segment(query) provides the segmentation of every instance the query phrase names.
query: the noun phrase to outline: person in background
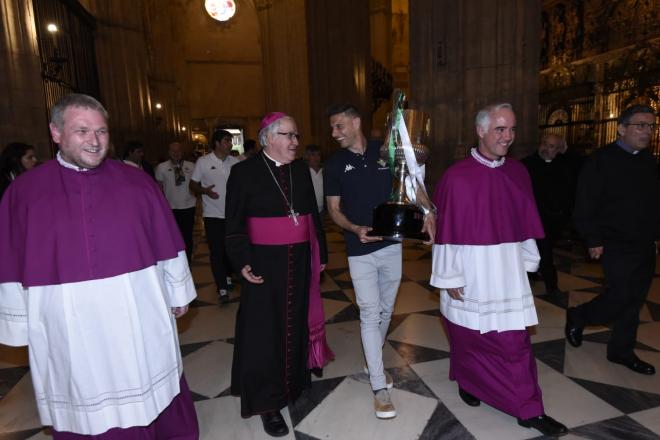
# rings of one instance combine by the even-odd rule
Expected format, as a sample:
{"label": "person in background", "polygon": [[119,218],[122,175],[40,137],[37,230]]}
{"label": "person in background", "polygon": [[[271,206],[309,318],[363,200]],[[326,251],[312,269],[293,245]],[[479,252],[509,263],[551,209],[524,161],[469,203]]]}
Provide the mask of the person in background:
{"label": "person in background", "polygon": [[11,182],[17,178],[21,174],[33,168],[37,163],[34,147],[25,143],[16,142],[7,144],[0,155],[0,201],[3,194]]}
{"label": "person in background", "polygon": [[562,233],[569,223],[574,195],[573,191],[574,187],[572,173],[567,164],[557,157],[565,142],[563,138],[556,134],[547,134],[543,138],[536,152],[522,160],[530,175],[537,207],[542,221],[545,236],[536,240],[541,259],[539,269],[545,284],[547,294],[556,295],[561,293],[558,286],[558,276],[554,261],[554,248]]}
{"label": "person in background", "polygon": [[232,133],[221,129],[214,132],[211,139],[212,152],[198,159],[195,165],[189,186],[192,192],[202,196],[203,208],[203,218],[206,236],[208,242],[210,263],[220,303],[224,304],[229,301],[230,273],[229,261],[227,258],[225,240],[225,214],[226,186],[232,167],[240,161],[230,154],[232,147]]}
{"label": "person in background", "polygon": [[122,160],[126,164],[143,170],[153,178],[155,179],[155,173],[152,166],[144,158],[144,146],[141,141],[133,140],[127,142],[124,148],[124,152]]}
{"label": "person in background", "polygon": [[189,185],[195,165],[191,162],[183,160],[183,146],[178,142],[171,142],[168,148],[169,160],[161,163],[157,167],[155,173],[156,180],[160,183],[178,226],[186,246],[186,255],[190,263],[193,247],[193,232],[196,201],[196,197],[190,190]]}
{"label": "person in background", "polygon": [[640,321],[640,309],[644,304],[654,277],[660,232],[660,191],[655,160],[648,148],[657,125],[655,110],[648,105],[633,105],[622,112],[618,119],[617,140],[596,151],[585,164],[579,177],[574,216],[575,225],[587,248],[591,259],[601,260],[607,286],[605,292],[586,303],[567,309],[565,336],[570,345],[577,347],[581,346],[583,328],[588,325],[612,325],[612,332],[607,347],[607,360],[622,365],[637,373],[648,375],[655,375],[655,367],[639,358],[635,352],[637,332]]}
{"label": "person in background", "polygon": [[244,148],[244,152],[243,154],[238,157],[241,161],[255,156],[260,150],[260,149],[257,145],[256,141],[253,139],[246,139],[243,146]]}
{"label": "person in background", "polygon": [[319,213],[322,213],[324,209],[323,174],[323,170],[321,166],[321,154],[320,149],[317,145],[311,144],[306,146],[303,158],[307,163],[309,167],[316,198]]}

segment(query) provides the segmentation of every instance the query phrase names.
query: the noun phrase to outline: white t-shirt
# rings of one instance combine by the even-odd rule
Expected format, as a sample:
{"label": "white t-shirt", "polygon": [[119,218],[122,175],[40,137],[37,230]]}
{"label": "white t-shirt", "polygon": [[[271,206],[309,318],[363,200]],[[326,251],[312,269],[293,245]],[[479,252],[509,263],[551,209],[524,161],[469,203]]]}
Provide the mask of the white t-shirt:
{"label": "white t-shirt", "polygon": [[219,159],[213,152],[199,158],[195,165],[191,179],[199,183],[204,187],[215,185],[212,190],[218,194],[219,198],[213,199],[205,194],[202,195],[203,207],[203,217],[212,217],[224,219],[225,215],[226,186],[231,167],[240,161],[229,154],[224,161]]}
{"label": "white t-shirt", "polygon": [[313,168],[309,168],[312,181],[316,198],[319,213],[322,212],[324,207],[323,179],[323,171],[321,168],[317,173]]}
{"label": "white t-shirt", "polygon": [[191,179],[194,167],[194,163],[187,161],[182,161],[181,165],[182,173],[185,180],[180,181],[179,185],[176,184],[175,165],[169,160],[159,164],[156,168],[155,173],[156,180],[162,184],[165,196],[169,204],[172,209],[186,209],[194,207],[196,203],[196,198],[189,188],[189,184]]}

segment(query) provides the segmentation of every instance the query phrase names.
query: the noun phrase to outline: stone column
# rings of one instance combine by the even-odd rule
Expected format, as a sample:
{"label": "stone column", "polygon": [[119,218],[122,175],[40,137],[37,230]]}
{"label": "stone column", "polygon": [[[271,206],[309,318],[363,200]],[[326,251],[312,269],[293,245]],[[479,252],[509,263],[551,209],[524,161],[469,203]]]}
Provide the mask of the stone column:
{"label": "stone column", "polygon": [[41,75],[41,67],[32,2],[24,0],[0,0],[0,15],[5,23],[0,28],[0,102],[0,149],[10,142],[23,142],[34,145],[39,159],[44,160],[51,158],[52,153],[48,129],[48,118]]}
{"label": "stone column", "polygon": [[307,5],[309,48],[310,86],[312,133],[326,156],[331,151],[339,147],[330,136],[329,123],[325,113],[327,106],[334,103],[353,102],[362,112],[363,130],[368,137],[371,125],[370,68],[370,34],[369,27],[370,13],[368,1],[343,0],[308,0]]}
{"label": "stone column", "polygon": [[309,143],[313,136],[310,121],[310,86],[307,47],[307,20],[305,14],[305,0],[256,0],[255,4],[260,25],[265,89],[265,112],[282,111],[289,114],[295,118],[298,130],[303,138],[302,143]]}
{"label": "stone column", "polygon": [[429,111],[432,117],[431,154],[427,167],[428,181],[433,182],[456,159],[464,157],[470,147],[478,143],[473,121],[477,111],[487,104],[498,102],[512,103],[517,116],[517,137],[510,154],[519,158],[537,147],[538,139],[538,81],[540,44],[539,39],[541,2],[524,0],[475,0],[467,2],[459,0],[416,0],[410,2],[411,106]]}
{"label": "stone column", "polygon": [[[390,75],[394,75],[393,68],[393,40],[392,36],[393,32],[392,19],[392,0],[370,0],[370,32],[371,36],[370,41],[370,53],[375,62],[380,63]],[[387,114],[391,111],[391,100],[382,103],[372,115],[372,127],[380,131],[380,137],[384,137]]]}
{"label": "stone column", "polygon": [[154,156],[156,132],[164,129],[162,123],[157,121],[160,116],[155,107],[156,101],[152,99],[149,78],[149,62],[150,58],[143,24],[144,0],[116,0],[109,2],[102,0],[89,0],[90,8],[97,20],[96,43],[96,53],[100,88],[102,100],[110,115],[111,138],[118,157],[123,153],[123,144],[128,140],[138,139],[144,142],[146,153],[149,158]]}

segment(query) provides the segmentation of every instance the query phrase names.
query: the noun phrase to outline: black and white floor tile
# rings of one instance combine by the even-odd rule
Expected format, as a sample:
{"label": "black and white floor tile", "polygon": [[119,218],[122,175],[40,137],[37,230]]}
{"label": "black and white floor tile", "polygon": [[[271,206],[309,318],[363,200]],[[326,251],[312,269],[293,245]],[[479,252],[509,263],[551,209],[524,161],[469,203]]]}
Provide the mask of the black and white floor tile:
{"label": "black and white floor tile", "polygon": [[[333,439],[341,440],[380,439],[515,439],[542,438],[536,431],[519,427],[514,418],[485,405],[475,408],[466,406],[458,396],[456,384],[448,380],[449,347],[438,313],[438,292],[428,285],[431,260],[430,248],[420,245],[405,245],[403,278],[384,353],[384,362],[395,381],[392,397],[398,413],[395,419],[382,422],[374,417],[372,396],[367,376],[362,372],[364,363],[360,339],[359,315],[350,278],[342,235],[328,223],[329,262],[322,284],[328,339],[337,359],[324,369],[322,378],[314,378],[312,388],[282,413],[292,429],[287,438],[300,440]],[[567,345],[563,337],[566,307],[588,301],[604,289],[604,279],[600,265],[585,260],[580,247],[567,243],[557,250],[561,295],[547,295],[541,282],[533,284],[540,324],[531,331],[546,412],[571,428],[567,439],[660,439],[660,376],[642,376],[605,360],[605,350],[609,332],[607,327],[587,328],[584,345],[577,349]],[[200,228],[196,232],[197,243],[192,268],[199,295],[189,313],[179,321],[180,340],[186,376],[195,401],[203,440],[267,439],[259,418],[241,419],[239,400],[229,394],[233,336],[240,286],[234,286],[231,303],[219,307],[208,261],[208,253]],[[0,346],[0,440],[52,438],[40,426],[35,406],[26,350]],[[660,367],[660,264],[641,317],[637,352],[640,357]]]}

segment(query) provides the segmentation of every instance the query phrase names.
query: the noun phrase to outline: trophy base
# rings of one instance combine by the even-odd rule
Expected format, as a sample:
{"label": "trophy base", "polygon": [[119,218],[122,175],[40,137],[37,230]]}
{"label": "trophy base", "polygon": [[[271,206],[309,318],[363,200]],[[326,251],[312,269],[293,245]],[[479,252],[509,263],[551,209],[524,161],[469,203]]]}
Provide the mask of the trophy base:
{"label": "trophy base", "polygon": [[419,208],[411,204],[403,204],[391,202],[387,202],[378,206],[374,209],[372,230],[366,235],[373,236],[380,236],[386,240],[400,242],[407,240],[418,241],[422,242],[430,239],[429,235],[425,232],[421,232],[424,221],[424,214]]}

